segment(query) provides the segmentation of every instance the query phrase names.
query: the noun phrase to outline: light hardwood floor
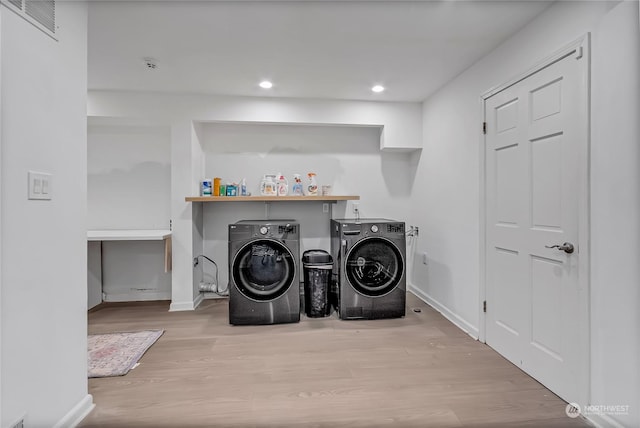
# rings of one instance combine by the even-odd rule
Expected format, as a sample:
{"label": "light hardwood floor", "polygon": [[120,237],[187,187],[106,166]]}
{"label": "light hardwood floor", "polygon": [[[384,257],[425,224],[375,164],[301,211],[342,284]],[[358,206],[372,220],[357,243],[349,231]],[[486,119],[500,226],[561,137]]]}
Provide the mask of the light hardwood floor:
{"label": "light hardwood floor", "polygon": [[471,338],[409,292],[406,317],[392,320],[340,321],[335,314],[326,318],[302,318],[301,323],[260,326],[229,326],[228,321],[228,301],[207,299],[195,312],[168,312],[169,302],[110,304],[89,313],[89,334],[146,329],[164,329],[165,333],[142,358],[139,366],[123,377],[90,379],[88,387],[97,406],[80,427],[388,427],[571,427],[590,426],[583,418],[571,419],[565,415],[566,403],[485,345]]}

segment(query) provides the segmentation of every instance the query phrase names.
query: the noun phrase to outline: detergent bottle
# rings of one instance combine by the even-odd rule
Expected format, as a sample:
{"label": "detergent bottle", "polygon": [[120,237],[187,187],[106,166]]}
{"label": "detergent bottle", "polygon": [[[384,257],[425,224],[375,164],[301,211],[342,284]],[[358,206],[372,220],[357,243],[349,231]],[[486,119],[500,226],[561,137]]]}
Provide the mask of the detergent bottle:
{"label": "detergent bottle", "polygon": [[277,192],[275,178],[277,176],[270,174],[266,174],[261,182],[261,195],[266,196],[273,196],[277,195]]}
{"label": "detergent bottle", "polygon": [[288,181],[284,175],[280,173],[278,173],[277,178],[277,196],[287,196],[288,194]]}

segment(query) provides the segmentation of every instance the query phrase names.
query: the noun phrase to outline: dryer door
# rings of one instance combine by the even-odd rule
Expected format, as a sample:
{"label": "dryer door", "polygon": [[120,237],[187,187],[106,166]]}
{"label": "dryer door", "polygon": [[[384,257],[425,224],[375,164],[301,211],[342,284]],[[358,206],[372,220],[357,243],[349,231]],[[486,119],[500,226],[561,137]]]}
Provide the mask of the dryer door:
{"label": "dryer door", "polygon": [[404,267],[403,257],[397,246],[387,239],[375,237],[358,240],[346,254],[345,267],[345,273],[350,284],[355,290],[364,295],[373,297],[382,296],[392,291],[402,279]]}
{"label": "dryer door", "polygon": [[232,265],[232,273],[235,285],[242,294],[251,299],[258,301],[267,301],[275,299],[281,296],[292,286],[295,276],[295,259],[287,247],[281,242],[268,239],[262,239],[249,242],[236,253]]}

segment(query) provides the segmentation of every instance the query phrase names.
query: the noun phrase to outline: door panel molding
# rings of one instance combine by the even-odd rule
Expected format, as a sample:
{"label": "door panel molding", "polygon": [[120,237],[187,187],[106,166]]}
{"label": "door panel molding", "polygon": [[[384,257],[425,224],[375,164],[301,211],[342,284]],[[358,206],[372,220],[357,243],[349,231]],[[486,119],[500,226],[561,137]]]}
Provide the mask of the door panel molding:
{"label": "door panel molding", "polygon": [[[576,154],[578,165],[578,183],[575,183],[578,190],[578,238],[576,243],[576,250],[579,254],[578,266],[573,266],[579,273],[578,295],[580,312],[576,321],[576,335],[579,335],[581,343],[585,343],[590,350],[590,313],[589,309],[590,279],[590,252],[589,248],[590,216],[590,160],[590,34],[586,33],[542,60],[537,62],[533,66],[516,76],[486,91],[480,98],[481,117],[487,122],[489,113],[485,107],[488,99],[513,86],[568,57],[573,57],[579,64],[581,79],[579,83],[581,98],[579,104],[577,137],[581,143]],[[487,300],[487,189],[487,176],[486,135],[480,130],[481,155],[480,160],[480,256],[479,301],[481,305]],[[588,404],[590,397],[590,355],[589,351],[572,371],[579,377],[581,396],[576,398],[582,404]],[[548,110],[539,112],[540,118],[553,116],[553,107],[556,100],[553,92],[554,86],[563,84],[562,80],[555,80],[539,87],[537,95],[547,100]],[[479,340],[486,343],[487,335],[487,314],[480,309]],[[502,108],[507,107],[514,102],[513,97],[509,98],[505,96],[504,102],[497,102]],[[539,136],[559,136],[551,129],[543,129]],[[562,255],[549,252],[551,259]],[[508,119],[512,116],[506,115],[504,124],[508,124]],[[551,213],[546,213],[540,218],[548,218]],[[508,132],[509,127],[505,125],[503,131]],[[491,311],[491,301],[486,305]]]}

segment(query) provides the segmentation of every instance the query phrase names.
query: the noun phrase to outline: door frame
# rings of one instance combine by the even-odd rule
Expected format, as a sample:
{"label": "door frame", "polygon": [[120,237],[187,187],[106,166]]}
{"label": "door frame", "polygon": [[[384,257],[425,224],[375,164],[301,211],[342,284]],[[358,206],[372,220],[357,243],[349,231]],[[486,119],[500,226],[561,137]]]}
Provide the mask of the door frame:
{"label": "door frame", "polygon": [[[0,5],[0,183],[2,180],[2,154],[3,150],[2,125],[2,78],[1,74],[2,66],[2,29],[3,9]],[[2,361],[2,316],[0,316],[0,383],[1,385]],[[0,184],[0,243],[3,242],[2,239],[2,187]],[[2,290],[2,245],[0,244],[0,290]],[[2,293],[0,293],[0,308],[2,305]],[[3,403],[2,398],[2,393],[0,390],[0,403]],[[0,420],[2,420],[2,410],[0,405]]]}
{"label": "door frame", "polygon": [[[587,404],[590,397],[590,375],[591,357],[590,330],[590,212],[590,106],[591,102],[590,87],[590,33],[586,33],[542,60],[536,63],[530,68],[515,77],[484,92],[480,98],[481,119],[487,123],[486,101],[494,95],[522,81],[545,68],[569,56],[579,59],[584,78],[580,83],[584,96],[584,102],[579,111],[579,134],[585,143],[580,145],[578,156],[579,168],[578,211],[579,211],[577,244],[580,255],[578,267],[580,298],[580,325],[586,327],[575,333],[580,336],[581,343],[585,343],[589,351],[580,364],[578,371],[584,378],[580,379],[581,389],[586,392],[580,398],[582,406]],[[486,174],[486,136],[479,126],[481,152],[480,157],[480,187],[479,210],[480,227],[479,300],[479,333],[478,338],[481,342],[486,343],[487,316],[483,309],[487,296],[486,266],[487,260],[486,246],[487,242],[486,231],[487,227],[486,202],[487,195]],[[488,302],[489,310],[492,302]]]}

